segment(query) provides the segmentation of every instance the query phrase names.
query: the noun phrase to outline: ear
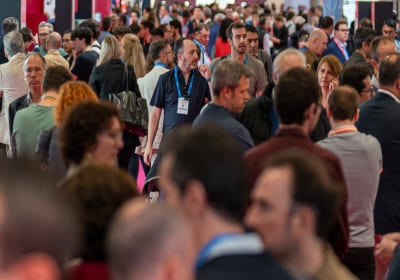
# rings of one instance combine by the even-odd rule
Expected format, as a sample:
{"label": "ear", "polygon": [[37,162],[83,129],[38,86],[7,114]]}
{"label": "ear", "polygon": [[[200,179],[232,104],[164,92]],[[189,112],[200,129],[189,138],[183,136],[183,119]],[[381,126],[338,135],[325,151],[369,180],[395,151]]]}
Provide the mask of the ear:
{"label": "ear", "polygon": [[232,90],[226,86],[220,91],[219,97],[220,95],[220,98],[227,99],[229,99],[232,93]]}
{"label": "ear", "polygon": [[4,53],[6,58],[8,59],[9,58],[7,54],[5,49],[4,48]]}
{"label": "ear", "polygon": [[371,59],[371,63],[373,66],[375,70],[375,74],[378,74],[379,68],[379,63],[373,59]]}
{"label": "ear", "polygon": [[354,121],[357,122],[359,118],[359,111],[361,110],[357,109],[357,111],[354,117]]}
{"label": "ear", "polygon": [[[59,267],[57,263],[53,258],[46,254],[42,253],[33,253],[23,257],[20,261],[12,267],[12,274],[20,275],[21,279],[32,280],[48,280],[61,279],[61,275]],[[19,279],[17,276],[16,279]]]}
{"label": "ear", "polygon": [[278,77],[276,73],[272,73],[273,80],[275,85],[277,85],[278,81]]}
{"label": "ear", "polygon": [[207,208],[207,197],[204,185],[200,181],[196,180],[190,180],[187,185],[184,196],[183,203],[184,208],[190,216],[190,217],[201,220],[201,218],[204,214]]}
{"label": "ear", "polygon": [[232,39],[228,38],[227,39],[227,40],[230,46],[232,46]]}
{"label": "ear", "polygon": [[312,103],[305,111],[304,113],[304,117],[305,121],[308,120],[312,120],[315,116],[317,108],[316,109],[317,104],[316,103]]}
{"label": "ear", "polygon": [[305,239],[306,238],[311,235],[316,235],[316,216],[312,209],[308,207],[301,207],[293,214],[292,221],[292,232],[296,239],[300,241]]}

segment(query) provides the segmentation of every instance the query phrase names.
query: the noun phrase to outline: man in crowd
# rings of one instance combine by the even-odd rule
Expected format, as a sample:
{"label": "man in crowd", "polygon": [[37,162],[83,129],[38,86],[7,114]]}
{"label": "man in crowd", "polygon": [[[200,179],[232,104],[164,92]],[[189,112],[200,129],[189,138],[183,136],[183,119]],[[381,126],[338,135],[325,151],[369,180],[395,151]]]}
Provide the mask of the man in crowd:
{"label": "man in crowd", "polygon": [[2,25],[3,37],[0,38],[0,64],[7,63],[8,61],[7,57],[5,55],[4,49],[5,51],[3,39],[6,34],[12,31],[18,31],[19,27],[19,20],[14,17],[7,17],[2,21]]}
{"label": "man in crowd", "polygon": [[325,32],[320,29],[314,29],[310,34],[308,42],[306,43],[300,51],[304,52],[304,51],[308,50],[316,56],[321,57],[327,47],[327,44],[328,40],[326,35]]}
{"label": "man in crowd", "polygon": [[338,156],[342,165],[348,189],[348,199],[347,206],[349,213],[349,219],[350,233],[349,248],[342,260],[359,279],[374,279],[375,275],[374,238],[374,223],[373,212],[382,166],[382,154],[380,145],[378,141],[375,137],[357,131],[357,129],[354,125],[358,118],[359,95],[354,88],[347,86],[341,86],[333,90],[328,100],[328,115],[332,128],[327,138],[317,143],[322,147],[331,151]]}
{"label": "man in crowd", "polygon": [[169,24],[169,23],[172,19],[169,14],[167,7],[165,5],[161,5],[159,9],[160,24]]}
{"label": "man in crowd", "polygon": [[378,89],[379,87],[378,77],[379,67],[381,60],[388,54],[392,53],[397,52],[397,49],[394,40],[388,37],[380,36],[374,39],[372,43],[371,50],[371,54],[372,60],[371,62],[374,68],[374,75],[372,79],[372,83],[375,88]]}
{"label": "man in crowd", "polygon": [[209,39],[209,30],[207,25],[203,23],[199,23],[201,24],[197,24],[194,30],[194,38],[193,42],[200,48],[200,59],[198,63],[198,65],[199,65],[203,64],[208,66],[211,64],[211,60],[208,54],[206,49]]}
{"label": "man in crowd", "polygon": [[171,28],[168,24],[163,24],[159,27],[163,32],[164,34],[163,39],[165,39],[170,43],[168,44],[173,45],[174,41],[173,34],[173,32]]}
{"label": "man in crowd", "polygon": [[276,17],[275,15],[275,20],[273,26],[273,36],[270,40],[274,43],[273,48],[273,53],[271,53],[275,56],[280,52],[286,48],[288,47],[288,31],[284,24],[284,20],[282,16],[281,15],[277,15]]}
{"label": "man in crowd", "polygon": [[206,24],[209,29],[214,23],[212,20],[212,10],[210,8],[206,7],[203,10],[203,14],[204,24]]}
{"label": "man in crowd", "polygon": [[103,29],[100,33],[99,38],[98,36],[97,41],[98,41],[100,45],[104,39],[109,36],[114,36],[109,32],[111,31],[111,27],[112,21],[111,17],[110,17],[107,16],[102,18],[102,25]]}
{"label": "man in crowd", "polygon": [[395,41],[396,47],[398,52],[400,52],[400,43],[396,38],[397,34],[396,21],[390,17],[383,22],[382,29],[382,35],[390,38]]}
{"label": "man in crowd", "polygon": [[53,113],[60,86],[66,82],[72,80],[72,77],[68,69],[62,66],[54,66],[47,68],[43,81],[43,87],[45,94],[42,101],[20,110],[16,114],[14,120],[12,138],[12,143],[14,156],[22,157],[33,158],[39,134],[43,131],[49,129],[54,126],[54,118]]}
{"label": "man in crowd", "polygon": [[193,125],[196,126],[212,123],[218,126],[235,138],[242,151],[246,151],[254,146],[253,141],[248,131],[240,122],[235,119],[234,114],[241,113],[249,97],[248,91],[249,87],[249,80],[252,74],[244,65],[236,61],[227,59],[220,62],[214,71],[212,79],[213,99],[196,119]]}
{"label": "man in crowd", "polygon": [[[53,25],[44,21],[42,21],[39,25],[38,31],[40,46],[36,45],[33,51],[36,52],[40,52],[41,55],[44,56],[47,54],[48,50],[47,42],[49,38],[50,32],[51,34],[54,30],[53,29]],[[58,50],[63,57],[67,57],[67,53],[65,52],[63,48],[59,48]]]}
{"label": "man in crowd", "polygon": [[[146,150],[144,156],[145,163],[149,165],[151,160],[152,154],[153,143],[159,123],[161,113],[164,108],[164,114],[163,133],[165,134],[172,130],[178,126],[187,123],[192,123],[207,100],[211,100],[209,85],[205,78],[211,79],[208,69],[201,67],[202,73],[197,69],[197,65],[199,58],[197,52],[197,47],[191,39],[186,38],[182,38],[175,42],[174,50],[174,54],[178,64],[175,68],[160,76],[152,98],[150,103],[153,107],[150,115],[147,144]],[[202,75],[209,75],[204,78]]]}
{"label": "man in crowd", "polygon": [[242,223],[246,198],[244,191],[245,175],[242,157],[242,152],[232,137],[222,132],[220,128],[209,126],[200,126],[194,129],[189,128],[179,129],[168,136],[162,149],[163,157],[160,168],[160,188],[165,194],[166,202],[172,206],[182,210],[191,222],[193,233],[196,237],[196,248],[199,252],[196,263],[196,280],[209,279],[289,279],[286,274],[267,253],[263,253],[263,246],[259,236],[254,233],[245,233]]}
{"label": "man in crowd", "polygon": [[149,49],[151,41],[151,32],[154,28],[154,25],[149,21],[145,20],[140,22],[140,27],[139,38],[140,38],[143,49],[143,52],[145,56],[146,57],[149,52]]}
{"label": "man in crowd", "polygon": [[335,220],[335,212],[340,200],[340,195],[336,186],[329,176],[324,163],[318,158],[306,151],[297,149],[291,149],[271,157],[263,170],[251,195],[252,203],[246,214],[245,223],[256,231],[262,237],[265,248],[288,267],[298,279],[306,279],[310,278],[320,280],[330,277],[334,279],[353,280],[357,279],[338,259],[328,242],[328,238]]}
{"label": "man in crowd", "polygon": [[43,57],[45,58],[47,67],[56,66],[60,66],[65,67],[68,71],[69,69],[69,65],[67,61],[64,57],[62,57],[58,51],[59,47],[60,49],[62,44],[62,39],[60,34],[56,32],[52,32],[49,36],[47,43],[48,49],[48,53]]}
{"label": "man in crowd", "polygon": [[348,37],[349,37],[349,30],[347,21],[344,19],[340,19],[336,22],[335,26],[334,37],[332,41],[328,44],[327,48],[324,53],[324,56],[331,54],[335,55],[341,62],[343,64],[349,59],[349,55],[347,49],[346,49]]}
{"label": "man in crowd", "polygon": [[374,72],[364,63],[355,65],[344,68],[340,76],[339,85],[348,85],[354,88],[358,92],[359,98],[359,105],[366,101],[373,97],[374,91],[374,87],[373,87],[371,78]]}
{"label": "man in crowd", "polygon": [[219,34],[218,34],[220,26],[222,22],[225,18],[226,17],[224,13],[220,12],[217,12],[214,16],[214,23],[209,29],[209,40],[207,46],[207,50],[209,57],[212,57],[212,50],[215,44],[217,38]]}
{"label": "man in crowd", "polygon": [[216,66],[221,60],[226,59],[231,59],[237,61],[244,64],[253,74],[250,80],[250,84],[249,93],[251,98],[255,97],[260,95],[264,89],[267,83],[267,76],[262,63],[258,60],[250,55],[246,55],[247,43],[247,33],[245,27],[242,23],[232,23],[227,30],[227,35],[228,41],[231,46],[231,54],[227,57],[222,57],[214,59],[211,65],[211,74]]}
{"label": "man in crowd", "polygon": [[345,62],[344,66],[345,68],[352,65],[356,65],[360,63],[366,64],[367,62],[372,71],[373,67],[369,62],[372,56],[372,40],[376,37],[376,33],[373,29],[365,28],[358,28],[354,36],[354,40],[355,50],[349,59]]}
{"label": "man in crowd", "polygon": [[90,19],[89,19],[87,20],[86,20],[79,25],[79,27],[85,27],[89,29],[91,31],[90,34],[91,35],[90,42],[89,44],[93,51],[95,51],[100,56],[101,46],[97,40],[98,36],[99,36],[99,32],[97,27],[98,23],[95,21],[96,22],[96,24],[93,22],[94,20]]}
{"label": "man in crowd", "polygon": [[331,37],[334,27],[334,22],[332,18],[333,17],[328,16],[324,16],[320,21],[320,29],[324,31],[326,34],[326,38],[327,36],[328,42],[326,43],[330,44],[332,42],[332,38]]}
{"label": "man in crowd", "polygon": [[373,98],[363,103],[360,107],[360,114],[359,119],[356,125],[359,131],[368,134],[375,136],[381,144],[383,161],[383,172],[380,178],[379,187],[374,210],[375,228],[375,234],[383,234],[400,231],[400,220],[398,215],[400,210],[398,202],[400,195],[398,188],[400,181],[400,171],[398,163],[398,159],[400,155],[399,149],[400,135],[397,125],[400,118],[400,87],[398,86],[400,82],[400,54],[396,53],[392,53],[384,57],[380,62],[379,79],[379,90]]}
{"label": "man in crowd", "polygon": [[303,149],[316,155],[320,158],[328,165],[332,179],[337,183],[339,189],[342,193],[340,206],[337,212],[337,217],[334,229],[330,234],[330,240],[334,249],[339,256],[343,255],[347,248],[349,231],[348,229],[346,204],[347,200],[347,193],[342,169],[338,158],[332,153],[319,147],[311,141],[309,135],[314,129],[319,118],[321,110],[319,105],[320,93],[320,89],[316,78],[312,73],[300,68],[295,68],[287,71],[280,77],[279,82],[275,88],[275,106],[279,115],[280,123],[279,129],[273,137],[250,150],[245,155],[246,164],[249,174],[249,188],[251,189],[256,181],[257,177],[261,174],[263,167],[263,162],[276,153],[294,147]]}
{"label": "man in crowd", "polygon": [[63,35],[63,40],[62,38],[63,44],[63,48],[67,54],[66,60],[68,61],[69,67],[70,67],[73,61],[74,46],[74,42],[71,38],[72,31],[70,30],[66,30]]}
{"label": "man in crowd", "polygon": [[23,36],[17,31],[10,31],[4,38],[5,54],[9,62],[5,63],[0,66],[0,89],[2,93],[2,109],[0,113],[0,158],[6,158],[8,146],[10,145],[10,134],[8,108],[10,103],[22,96],[25,95],[28,90],[28,86],[24,79],[24,74],[23,67],[25,58],[23,42]]}

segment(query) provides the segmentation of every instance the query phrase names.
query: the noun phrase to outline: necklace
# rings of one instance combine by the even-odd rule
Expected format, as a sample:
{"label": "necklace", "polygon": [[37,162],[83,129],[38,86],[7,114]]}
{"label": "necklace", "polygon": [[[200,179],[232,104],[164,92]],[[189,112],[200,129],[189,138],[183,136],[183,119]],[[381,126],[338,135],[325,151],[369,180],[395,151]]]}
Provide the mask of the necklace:
{"label": "necklace", "polygon": [[55,101],[56,101],[56,98],[51,96],[45,96],[44,99]]}

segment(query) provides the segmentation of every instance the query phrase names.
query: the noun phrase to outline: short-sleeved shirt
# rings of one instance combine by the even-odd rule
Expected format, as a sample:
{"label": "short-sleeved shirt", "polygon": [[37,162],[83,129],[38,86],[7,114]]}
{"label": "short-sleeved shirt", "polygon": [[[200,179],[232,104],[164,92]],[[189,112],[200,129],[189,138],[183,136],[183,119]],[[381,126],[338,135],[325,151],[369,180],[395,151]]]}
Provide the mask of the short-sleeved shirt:
{"label": "short-sleeved shirt", "polygon": [[211,101],[210,90],[207,82],[197,69],[193,70],[188,79],[188,83],[186,84],[182,73],[179,69],[177,72],[180,90],[182,95],[188,91],[190,82],[194,74],[193,83],[189,99],[189,109],[187,115],[179,114],[177,113],[178,105],[178,98],[179,96],[175,79],[174,69],[173,69],[161,75],[159,79],[155,90],[149,105],[164,109],[164,119],[163,132],[164,134],[182,124],[188,123],[192,123],[199,114],[207,99]]}
{"label": "short-sleeved shirt", "polygon": [[[268,80],[267,74],[264,67],[263,63],[258,60],[250,55],[246,55],[247,59],[246,66],[253,74],[253,75],[250,79],[249,94],[251,98],[256,97],[257,92],[262,91],[264,90],[267,84]],[[228,58],[230,57],[226,56],[225,57],[215,58],[212,62],[210,67],[211,73],[212,74],[217,65],[221,60],[226,59],[230,59]]]}
{"label": "short-sleeved shirt", "polygon": [[92,71],[96,64],[97,60],[100,56],[94,51],[87,51],[78,56],[76,60],[74,68],[70,71],[76,76],[77,76],[77,80],[86,81],[84,82],[89,82],[89,79],[92,73]]}

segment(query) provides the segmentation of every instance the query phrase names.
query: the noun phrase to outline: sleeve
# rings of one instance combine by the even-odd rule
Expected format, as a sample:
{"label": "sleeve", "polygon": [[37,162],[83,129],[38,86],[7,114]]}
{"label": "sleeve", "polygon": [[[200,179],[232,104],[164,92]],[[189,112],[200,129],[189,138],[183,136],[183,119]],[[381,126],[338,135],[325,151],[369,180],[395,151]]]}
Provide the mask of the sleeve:
{"label": "sleeve", "polygon": [[166,76],[165,75],[161,75],[158,81],[152,97],[150,103],[151,106],[155,106],[159,108],[164,108],[165,102],[165,85],[164,81],[166,80]]}
{"label": "sleeve", "polygon": [[12,136],[13,128],[14,118],[16,110],[16,108],[14,108],[15,105],[13,101],[9,106],[8,110],[9,118],[9,129],[10,137]]}
{"label": "sleeve", "polygon": [[71,73],[78,77],[78,79],[79,79],[84,71],[82,71],[84,64],[83,66],[83,61],[81,55],[77,57],[76,60],[75,64],[73,69],[71,69]]}
{"label": "sleeve", "polygon": [[270,50],[269,35],[270,34],[266,33],[263,38],[263,47],[264,51],[266,51],[269,56],[270,54]]}
{"label": "sleeve", "polygon": [[93,73],[91,76],[89,84],[90,86],[100,99],[100,94],[101,88],[99,78],[98,67],[95,67]]}
{"label": "sleeve", "polygon": [[[264,90],[266,85],[267,85],[268,80],[266,71],[265,71],[264,67],[261,62],[257,64],[258,66],[257,72],[259,73],[255,74],[259,77],[258,78],[256,82],[256,90],[257,92],[262,91]],[[258,60],[257,62],[259,62]]]}

